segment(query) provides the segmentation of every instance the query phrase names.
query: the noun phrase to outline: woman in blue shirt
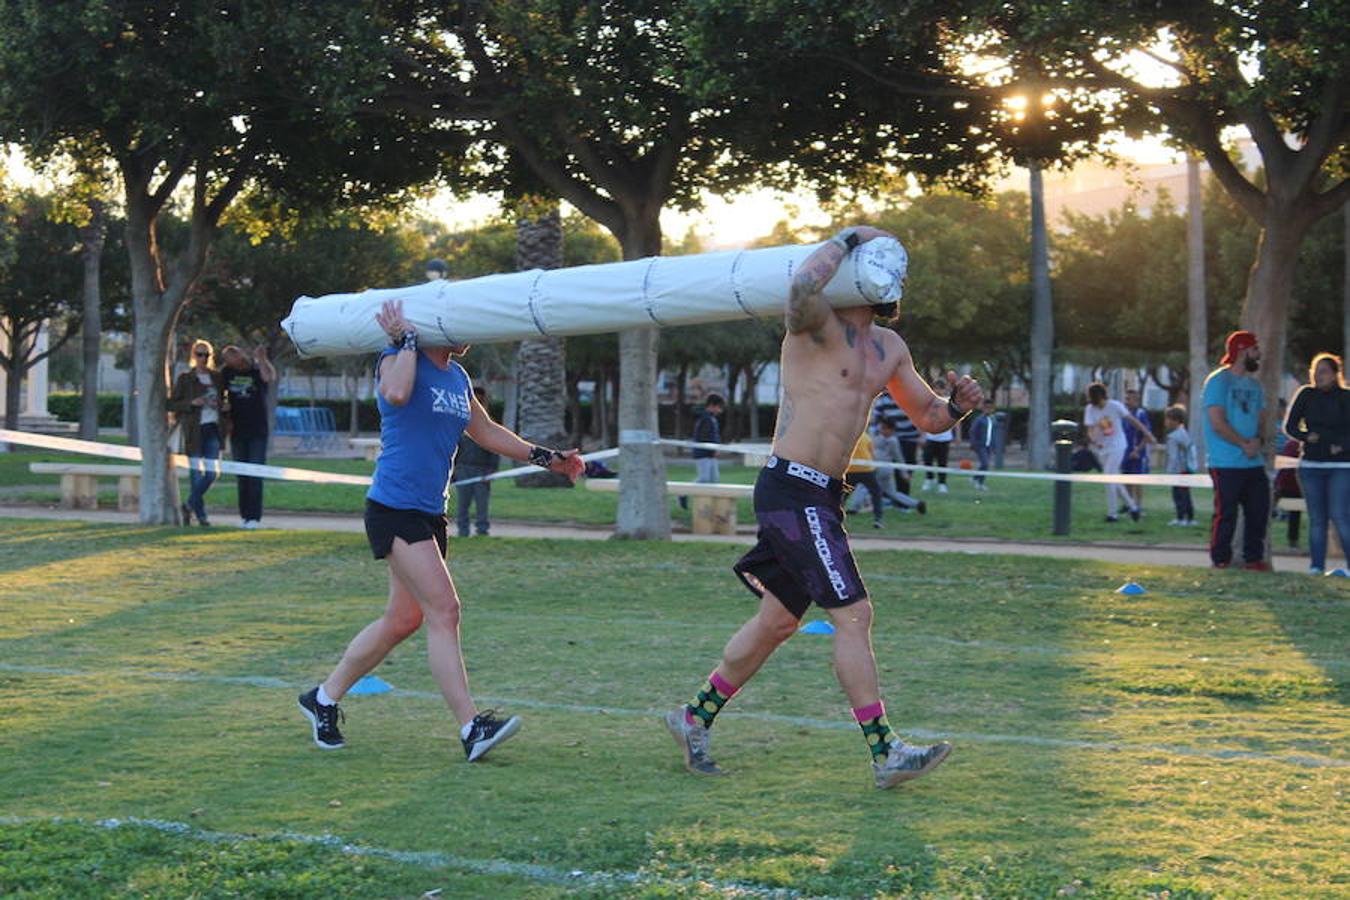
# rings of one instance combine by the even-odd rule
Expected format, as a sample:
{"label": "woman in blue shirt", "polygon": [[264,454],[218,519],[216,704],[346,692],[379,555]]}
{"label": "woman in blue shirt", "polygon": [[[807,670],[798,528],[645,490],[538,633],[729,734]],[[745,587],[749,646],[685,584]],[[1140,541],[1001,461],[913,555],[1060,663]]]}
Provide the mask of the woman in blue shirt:
{"label": "woman in blue shirt", "polygon": [[390,585],[387,609],[352,640],[339,664],[324,682],[299,696],[299,706],[311,723],[315,743],[326,750],[343,747],[337,702],[358,679],[376,667],[396,645],[426,624],[429,664],[448,706],[459,721],[466,759],[474,761],[519,730],[519,717],[498,718],[492,710],[479,712],[470,695],[459,640],[460,601],[446,564],[447,534],[446,504],[449,474],[460,435],[466,433],[483,448],[518,461],[532,463],[576,480],[585,466],[575,450],[562,452],[532,445],[494,421],[473,394],[469,376],[454,358],[466,352],[467,345],[419,349],[416,329],[403,318],[401,302],[389,300],[375,318],[392,340],[376,365],[382,446],[365,511],[366,532],[375,558],[389,561]]}

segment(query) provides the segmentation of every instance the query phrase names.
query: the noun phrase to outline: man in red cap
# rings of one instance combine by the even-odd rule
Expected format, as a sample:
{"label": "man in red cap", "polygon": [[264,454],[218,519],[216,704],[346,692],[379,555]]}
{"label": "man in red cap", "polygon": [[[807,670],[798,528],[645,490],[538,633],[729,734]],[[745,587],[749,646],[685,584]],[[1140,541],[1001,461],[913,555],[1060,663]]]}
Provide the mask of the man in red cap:
{"label": "man in red cap", "polygon": [[1232,561],[1232,545],[1239,507],[1244,517],[1243,552],[1244,568],[1256,570],[1269,569],[1265,559],[1265,541],[1270,511],[1270,490],[1261,451],[1265,420],[1265,399],[1259,382],[1253,375],[1259,370],[1261,355],[1256,336],[1248,331],[1235,331],[1228,336],[1220,366],[1206,378],[1203,393],[1203,422],[1209,469],[1214,486],[1215,502],[1209,554],[1215,567],[1226,568]]}

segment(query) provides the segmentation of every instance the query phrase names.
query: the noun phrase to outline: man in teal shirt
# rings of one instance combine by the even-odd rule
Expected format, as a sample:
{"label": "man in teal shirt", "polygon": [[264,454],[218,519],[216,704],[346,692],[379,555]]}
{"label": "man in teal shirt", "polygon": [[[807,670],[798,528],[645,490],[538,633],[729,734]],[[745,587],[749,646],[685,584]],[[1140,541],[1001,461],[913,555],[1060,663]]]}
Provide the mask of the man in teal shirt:
{"label": "man in teal shirt", "polygon": [[1261,437],[1265,422],[1265,399],[1259,381],[1253,376],[1260,366],[1260,349],[1255,335],[1247,331],[1235,331],[1227,338],[1225,355],[1218,368],[1207,377],[1202,394],[1205,414],[1202,418],[1209,468],[1215,491],[1215,510],[1211,533],[1210,554],[1214,567],[1225,568],[1232,562],[1232,545],[1239,507],[1244,517],[1243,550],[1244,569],[1266,570],[1265,541],[1270,511],[1270,490],[1261,452]]}

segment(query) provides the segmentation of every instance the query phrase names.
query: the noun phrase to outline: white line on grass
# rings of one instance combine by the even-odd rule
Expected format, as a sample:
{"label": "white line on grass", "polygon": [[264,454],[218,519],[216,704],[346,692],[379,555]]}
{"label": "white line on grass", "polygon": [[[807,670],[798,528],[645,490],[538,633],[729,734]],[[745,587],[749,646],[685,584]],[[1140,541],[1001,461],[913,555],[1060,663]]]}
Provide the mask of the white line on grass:
{"label": "white line on grass", "polygon": [[[921,740],[948,740],[1113,752],[1152,753],[1222,761],[1245,760],[1272,762],[1315,768],[1350,768],[1350,760],[1308,754],[1278,753],[1232,749],[1205,749],[1172,744],[1140,744],[1121,741],[1099,741],[1014,734],[940,731],[905,727],[904,733]],[[129,669],[93,671],[0,662],[0,671],[68,677],[94,678],[119,677],[295,690],[297,685],[282,679],[263,676],[231,676]],[[519,697],[479,696],[480,701],[508,706],[574,713],[646,718],[661,716],[665,710],[559,703]],[[748,719],[819,730],[852,730],[857,726],[847,722],[751,711],[736,710],[732,715],[738,719]],[[396,696],[443,701],[438,692],[395,688],[390,692]]]}
{"label": "white line on grass", "polygon": [[258,835],[207,830],[182,822],[134,817],[87,820],[81,818],[0,816],[0,824],[19,825],[39,823],[72,824],[110,829],[139,827],[209,843],[229,843],[283,841],[330,848],[350,856],[379,859],[430,869],[451,869],[475,874],[515,876],[537,881],[575,886],[610,887],[646,884],[662,886],[709,886],[733,896],[784,898],[812,897],[829,900],[821,895],[805,895],[793,889],[779,889],[700,878],[668,878],[639,871],[597,872],[497,859],[476,859],[435,851],[404,851],[350,842],[336,836],[286,832]]}

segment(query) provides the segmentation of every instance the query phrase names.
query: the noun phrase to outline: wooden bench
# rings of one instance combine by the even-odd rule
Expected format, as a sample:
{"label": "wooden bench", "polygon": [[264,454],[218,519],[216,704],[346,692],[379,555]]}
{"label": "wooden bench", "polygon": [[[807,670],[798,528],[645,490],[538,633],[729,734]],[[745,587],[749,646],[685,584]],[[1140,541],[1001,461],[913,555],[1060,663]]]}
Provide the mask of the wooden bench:
{"label": "wooden bench", "polygon": [[[1329,522],[1327,530],[1328,534],[1327,563],[1329,568],[1335,568],[1337,564],[1333,561],[1343,558],[1344,554],[1335,525]],[[1295,512],[1306,513],[1306,501],[1302,498],[1281,498],[1277,504],[1277,508],[1286,512]]]}
{"label": "wooden bench", "polygon": [[376,461],[379,455],[382,447],[381,438],[349,438],[348,443],[352,449],[364,451],[364,458],[368,461]]}
{"label": "wooden bench", "polygon": [[30,471],[35,474],[55,474],[61,477],[61,504],[62,508],[85,509],[97,509],[97,478],[118,478],[118,509],[124,511],[138,511],[141,470],[139,466],[72,463],[50,463],[36,462],[29,465]]}
{"label": "wooden bench", "polygon": [[[735,534],[737,522],[737,500],[753,496],[753,486],[744,484],[667,481],[666,487],[669,494],[692,497],[692,532],[696,534]],[[620,488],[620,479],[587,479],[585,483],[588,489],[605,492],[617,492]]]}

